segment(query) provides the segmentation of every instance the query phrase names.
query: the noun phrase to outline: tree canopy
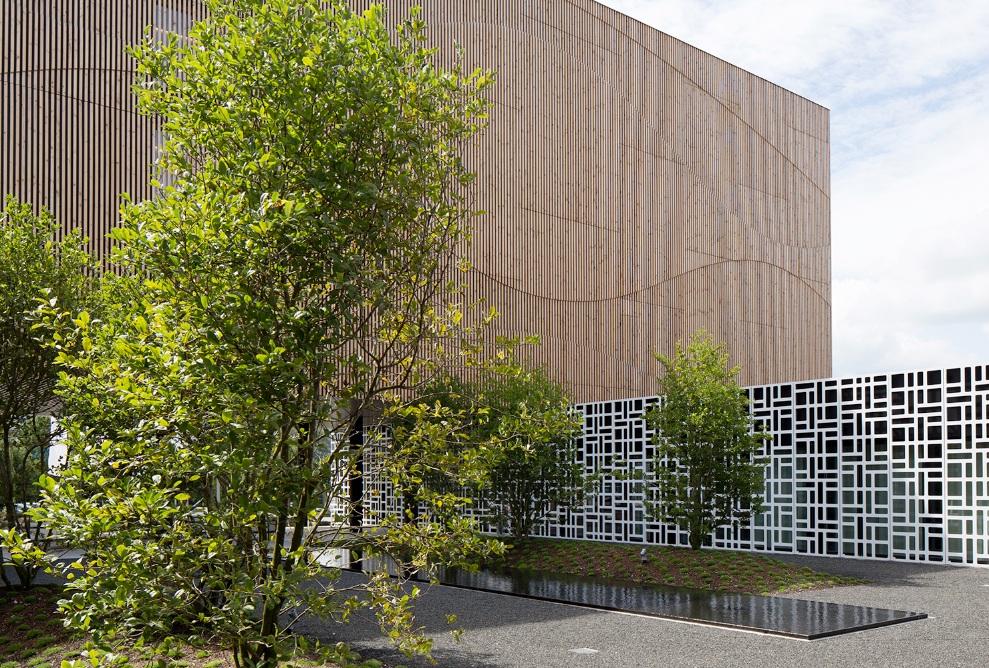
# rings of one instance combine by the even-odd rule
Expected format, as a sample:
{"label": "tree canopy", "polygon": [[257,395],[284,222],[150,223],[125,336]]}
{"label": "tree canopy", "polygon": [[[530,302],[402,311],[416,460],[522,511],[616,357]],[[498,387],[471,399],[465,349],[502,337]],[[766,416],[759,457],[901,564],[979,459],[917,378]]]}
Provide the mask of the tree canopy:
{"label": "tree canopy", "polygon": [[[472,177],[460,158],[462,146],[486,123],[488,73],[439,68],[433,51],[424,47],[425,27],[416,13],[390,30],[380,6],[355,14],[340,0],[208,0],[209,18],[193,26],[187,38],[150,38],[132,50],[141,80],[137,90],[141,112],[161,119],[165,140],[159,167],[168,176],[154,199],[124,207],[122,225],[112,234],[119,247],[117,305],[98,317],[76,312],[60,335],[61,395],[69,415],[70,463],[59,480],[45,479],[46,516],[69,541],[86,549],[86,572],[70,584],[68,620],[99,635],[182,633],[208,635],[230,645],[239,663],[270,664],[294,638],[278,619],[285,609],[345,617],[358,606],[371,606],[394,641],[406,651],[429,651],[429,640],[414,626],[411,597],[383,565],[406,559],[417,567],[487,549],[470,524],[446,510],[464,502],[454,495],[425,498],[430,516],[414,531],[383,517],[377,532],[362,532],[347,521],[354,504],[348,489],[368,445],[354,430],[363,415],[398,412],[442,363],[469,364],[472,331],[451,281],[474,216],[465,199]],[[337,569],[326,565],[335,551],[353,548],[379,558],[362,595],[332,585]],[[439,429],[419,429],[415,437],[433,454],[461,425],[456,416]],[[458,476],[476,478],[481,459],[462,458]],[[329,578],[322,587],[303,586],[318,576]]]}
{"label": "tree canopy", "polygon": [[577,439],[582,435],[583,418],[572,404],[567,390],[561,383],[554,381],[543,367],[529,368],[524,366],[516,372],[504,374],[486,374],[477,390],[490,415],[490,429],[500,445],[498,458],[491,468],[488,484],[481,494],[487,515],[500,529],[505,526],[515,545],[521,545],[553,510],[578,505],[585,497],[584,463],[578,459]]}
{"label": "tree canopy", "polygon": [[[429,407],[428,416],[418,413],[413,425],[420,426],[423,418],[434,424],[442,424],[453,415],[464,416],[463,426],[457,433],[459,438],[445,447],[448,460],[427,470],[421,455],[406,452],[410,426],[408,421],[398,423],[393,435],[396,445],[404,451],[399,461],[415,463],[417,475],[408,477],[415,487],[399,489],[408,519],[415,521],[419,514],[411,503],[415,494],[461,491],[474,501],[475,513],[497,529],[499,534],[507,531],[516,546],[522,544],[551,511],[576,505],[585,498],[587,485],[584,476],[584,464],[577,458],[577,442],[582,430],[582,417],[572,404],[565,386],[551,378],[545,369],[518,362],[509,354],[502,364],[480,370],[467,379],[457,376],[442,377],[428,387],[419,398]],[[457,470],[457,460],[465,453],[485,459],[484,475],[474,481],[469,490],[460,489],[450,473]]]}
{"label": "tree canopy", "polygon": [[649,484],[646,511],[653,520],[676,524],[687,529],[691,548],[699,549],[712,531],[724,525],[748,519],[761,510],[764,467],[760,454],[765,435],[755,430],[748,409],[748,399],[735,380],[740,368],[730,368],[724,344],[716,343],[708,333],[700,330],[686,346],[678,342],[673,357],[656,355],[663,369],[659,381],[661,398],[659,404],[647,413],[646,422],[655,432],[655,458],[646,474]]}
{"label": "tree canopy", "polygon": [[[88,259],[79,234],[69,234],[61,241],[55,241],[58,224],[49,211],[43,208],[36,213],[31,206],[8,196],[0,213],[0,440],[0,505],[4,518],[0,543],[9,549],[28,541],[42,539],[41,528],[22,512],[26,503],[35,500],[37,489],[34,483],[47,466],[46,453],[51,437],[48,419],[41,414],[55,411],[56,353],[47,343],[50,333],[37,316],[42,300],[52,307],[78,309],[87,299],[91,281],[87,278]],[[21,586],[29,586],[37,570],[30,562],[15,560],[14,569]],[[9,585],[6,573],[0,569],[0,578]],[[10,532],[19,530],[17,538]]]}

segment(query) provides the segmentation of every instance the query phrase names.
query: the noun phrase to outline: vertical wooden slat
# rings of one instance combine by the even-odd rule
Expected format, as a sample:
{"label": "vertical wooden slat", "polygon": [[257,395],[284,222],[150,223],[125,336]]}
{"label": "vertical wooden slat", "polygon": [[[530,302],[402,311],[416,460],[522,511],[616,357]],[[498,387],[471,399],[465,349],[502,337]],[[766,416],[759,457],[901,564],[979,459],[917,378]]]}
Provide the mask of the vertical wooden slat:
{"label": "vertical wooden slat", "polygon": [[[498,71],[491,125],[478,147],[479,207],[489,211],[474,239],[471,295],[484,296],[504,314],[496,328],[500,334],[542,333],[544,344],[534,355],[568,381],[583,402],[639,395],[655,391],[653,350],[670,353],[675,342],[703,326],[728,343],[734,361],[744,366],[740,382],[752,384],[826,376],[831,372],[829,189],[827,109],[589,0],[550,1],[484,0],[473,3],[426,4],[424,15],[437,46],[448,47],[447,33],[462,34],[469,66],[488,66]],[[410,1],[388,1],[395,17],[407,11]],[[504,197],[505,192],[519,192],[517,200]]]}
{"label": "vertical wooden slat", "polygon": [[[543,345],[531,355],[571,385],[577,400],[584,402],[653,394],[655,388],[653,351],[671,353],[674,343],[703,326],[728,344],[744,385],[758,385],[831,375],[829,122],[827,109],[590,0],[511,0],[441,1],[387,0],[390,21],[404,17],[412,4],[423,4],[431,42],[449,64],[455,42],[465,47],[466,66],[497,70],[490,126],[465,154],[478,173],[473,202],[488,214],[477,222],[470,258],[474,266],[465,303],[482,297],[501,312],[495,334],[542,333]],[[0,191],[51,209],[66,229],[80,228],[101,257],[110,252],[106,232],[117,222],[121,191],[139,200],[151,196],[149,164],[155,154],[156,124],[137,115],[132,94],[133,65],[123,48],[140,40],[145,25],[199,15],[197,0],[9,0],[3,3]],[[358,9],[369,0],[351,0]]]}
{"label": "vertical wooden slat", "polygon": [[0,151],[0,192],[51,210],[65,230],[78,229],[89,238],[90,251],[105,260],[110,248],[107,232],[117,223],[121,192],[129,192],[138,201],[151,196],[148,164],[155,143],[154,123],[137,115],[135,100],[129,90],[134,80],[133,64],[124,47],[137,43],[153,17],[155,7],[192,16],[201,15],[202,5],[196,0],[9,0],[3,3],[0,48],[2,55],[2,102],[0,106]]}

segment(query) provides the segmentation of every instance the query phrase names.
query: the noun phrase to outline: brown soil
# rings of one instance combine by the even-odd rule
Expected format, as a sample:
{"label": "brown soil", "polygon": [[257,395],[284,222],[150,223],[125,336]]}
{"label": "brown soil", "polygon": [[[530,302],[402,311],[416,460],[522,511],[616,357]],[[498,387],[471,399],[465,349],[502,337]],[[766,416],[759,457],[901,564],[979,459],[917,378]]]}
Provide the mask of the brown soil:
{"label": "brown soil", "polygon": [[[60,587],[44,586],[25,592],[9,591],[0,587],[0,668],[60,668],[62,660],[73,660],[85,655],[87,666],[91,666],[89,652],[93,648],[98,656],[104,652],[86,644],[89,639],[64,627],[64,618],[58,611],[57,601],[64,596]],[[230,651],[222,647],[209,645],[195,646],[167,643],[154,648],[146,647],[120,646],[113,648],[113,653],[126,657],[118,664],[120,668],[234,668],[235,664]],[[316,654],[309,656],[297,656],[282,664],[286,668],[342,668],[340,663],[326,663]],[[346,667],[375,668],[388,668],[375,660],[362,662],[357,654],[351,654],[351,660],[346,662]]]}

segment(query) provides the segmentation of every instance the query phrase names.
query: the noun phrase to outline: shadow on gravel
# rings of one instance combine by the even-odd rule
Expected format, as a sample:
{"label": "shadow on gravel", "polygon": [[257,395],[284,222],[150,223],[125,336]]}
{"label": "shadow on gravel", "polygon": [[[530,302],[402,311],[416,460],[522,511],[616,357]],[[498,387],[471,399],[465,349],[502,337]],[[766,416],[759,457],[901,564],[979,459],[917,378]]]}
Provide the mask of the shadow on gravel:
{"label": "shadow on gravel", "polygon": [[932,575],[967,568],[963,566],[903,561],[886,561],[833,557],[823,557],[792,554],[775,554],[764,555],[781,561],[823,572],[868,580],[871,586],[930,586],[928,577]]}
{"label": "shadow on gravel", "polygon": [[[462,668],[489,668],[498,664],[493,657],[505,655],[504,646],[491,655],[473,650],[475,634],[483,629],[517,626],[521,624],[552,624],[557,621],[603,614],[599,611],[580,607],[523,599],[505,595],[439,586],[421,585],[422,593],[416,604],[416,622],[436,643],[432,655],[438,665]],[[390,646],[373,615],[366,610],[353,615],[348,623],[303,618],[294,626],[297,632],[326,644],[345,642],[366,658],[375,658],[393,665],[403,665],[411,667],[430,666],[429,661],[423,658],[410,659]],[[344,585],[356,581],[358,574],[345,572],[338,583]],[[454,642],[450,633],[454,628],[465,629],[462,643]],[[458,617],[454,625],[447,625],[446,614],[454,614]]]}
{"label": "shadow on gravel", "polygon": [[[538,618],[526,619],[525,608],[535,608],[538,602],[497,593],[461,589],[443,586],[434,586],[424,583],[406,583],[407,589],[417,584],[422,592],[415,605],[416,621],[432,636],[447,635],[453,628],[478,628],[516,625],[521,622],[532,621],[548,622],[596,614],[601,612],[573,605],[544,602],[539,608]],[[296,631],[309,635],[311,630],[320,632],[319,638],[328,633],[348,642],[343,636],[356,640],[377,639],[383,637],[373,614],[363,609],[357,614],[351,615],[351,622],[345,623],[303,618],[295,626]],[[337,584],[344,586],[351,584],[361,576],[354,573],[344,572]],[[458,621],[453,625],[447,625],[446,614],[455,614]]]}

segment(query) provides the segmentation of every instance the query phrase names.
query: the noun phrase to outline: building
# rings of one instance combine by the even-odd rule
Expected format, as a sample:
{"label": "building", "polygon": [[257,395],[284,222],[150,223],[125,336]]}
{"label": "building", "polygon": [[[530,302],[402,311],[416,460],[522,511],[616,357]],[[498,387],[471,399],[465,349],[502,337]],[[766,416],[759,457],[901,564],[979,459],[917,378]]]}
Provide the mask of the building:
{"label": "building", "polygon": [[135,77],[133,62],[124,48],[139,41],[148,25],[158,30],[184,31],[198,3],[194,0],[9,0],[0,4],[0,63],[0,195],[14,194],[23,201],[48,207],[65,228],[80,229],[89,240],[89,251],[102,259],[109,253],[110,245],[105,232],[117,223],[122,193],[127,193],[139,201],[152,196],[150,165],[155,158],[157,123],[136,113],[136,99],[130,92]]}
{"label": "building", "polygon": [[[502,313],[495,327],[500,335],[539,333],[544,343],[533,355],[572,387],[576,400],[584,402],[649,395],[655,391],[653,350],[670,354],[675,343],[703,326],[728,344],[732,359],[743,367],[740,383],[752,385],[825,377],[831,375],[829,116],[825,108],[591,0],[428,0],[422,13],[441,58],[453,58],[455,44],[463,45],[466,65],[497,70],[490,126],[466,154],[477,174],[476,207],[487,212],[475,230],[468,298],[483,298]],[[105,231],[116,222],[121,191],[139,200],[152,195],[148,184],[156,143],[156,124],[137,115],[129,89],[135,73],[123,47],[139,40],[145,27],[183,32],[201,9],[196,0],[12,0],[3,4],[0,191],[51,209],[66,227],[82,228],[98,255],[109,252]],[[411,0],[388,0],[391,21],[407,15]]]}
{"label": "building", "polygon": [[[586,416],[581,455],[589,471],[607,469],[616,459],[641,468],[650,456],[650,436],[641,416],[655,389],[652,350],[664,352],[702,326],[727,343],[751,395],[753,413],[772,433],[765,513],[747,527],[717,532],[715,547],[989,565],[989,365],[831,379],[829,112],[812,102],[590,0],[423,0],[430,37],[446,59],[460,43],[468,65],[497,70],[490,127],[466,153],[478,174],[476,207],[488,211],[475,234],[470,292],[501,310],[501,334],[540,332],[545,343],[537,356],[571,384]],[[1,5],[0,191],[52,209],[67,227],[82,228],[99,256],[108,253],[105,231],[115,223],[121,192],[147,199],[157,137],[156,124],[137,115],[129,90],[135,73],[123,47],[140,39],[144,29],[184,32],[202,9],[196,0],[8,0]],[[611,480],[580,510],[559,515],[544,530],[550,536],[665,544],[683,542],[682,530],[643,521],[641,499],[629,480]],[[386,0],[394,20],[407,14],[412,0]]]}

